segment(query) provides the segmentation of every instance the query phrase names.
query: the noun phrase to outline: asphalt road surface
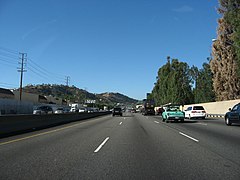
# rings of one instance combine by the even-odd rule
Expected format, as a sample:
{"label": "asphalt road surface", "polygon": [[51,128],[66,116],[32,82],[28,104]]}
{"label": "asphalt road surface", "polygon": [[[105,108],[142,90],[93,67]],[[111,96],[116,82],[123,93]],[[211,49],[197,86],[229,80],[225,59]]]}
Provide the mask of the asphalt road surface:
{"label": "asphalt road surface", "polygon": [[160,116],[145,116],[138,114],[124,113],[123,117],[113,117],[110,115],[89,120],[76,122],[39,131],[24,134],[7,138],[0,139],[0,179],[22,179],[26,180],[33,179],[128,179],[184,179],[206,179],[210,180],[215,179],[233,179],[240,180],[240,126],[225,126],[223,119],[187,120],[183,123],[163,123]]}

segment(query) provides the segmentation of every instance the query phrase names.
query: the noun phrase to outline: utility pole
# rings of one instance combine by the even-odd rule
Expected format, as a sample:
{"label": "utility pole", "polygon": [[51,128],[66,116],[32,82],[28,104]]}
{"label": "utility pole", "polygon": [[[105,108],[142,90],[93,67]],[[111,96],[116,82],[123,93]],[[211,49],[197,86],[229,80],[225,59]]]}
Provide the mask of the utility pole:
{"label": "utility pole", "polygon": [[25,53],[18,53],[21,55],[20,60],[21,58],[21,62],[18,63],[22,66],[19,68],[18,67],[18,72],[22,73],[20,75],[20,99],[19,99],[21,102],[22,98],[22,90],[23,76],[23,72],[26,72],[25,68],[24,70],[24,65],[27,63],[25,62],[27,58],[27,54]]}
{"label": "utility pole", "polygon": [[70,82],[70,76],[66,76],[66,86],[69,86]]}
{"label": "utility pole", "polygon": [[70,98],[68,98],[68,89],[70,82],[70,76],[66,76],[66,80],[65,78],[66,82],[66,87],[67,85],[66,90],[66,100],[68,101],[69,100],[70,102]]}

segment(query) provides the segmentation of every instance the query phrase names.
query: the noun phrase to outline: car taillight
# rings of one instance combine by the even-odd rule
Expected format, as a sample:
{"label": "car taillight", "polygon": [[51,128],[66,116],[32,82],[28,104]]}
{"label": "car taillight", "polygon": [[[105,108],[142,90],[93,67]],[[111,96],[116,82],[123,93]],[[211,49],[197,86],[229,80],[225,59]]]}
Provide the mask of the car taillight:
{"label": "car taillight", "polygon": [[197,113],[197,111],[193,111],[190,113]]}
{"label": "car taillight", "polygon": [[206,113],[206,111],[202,111],[202,113]]}

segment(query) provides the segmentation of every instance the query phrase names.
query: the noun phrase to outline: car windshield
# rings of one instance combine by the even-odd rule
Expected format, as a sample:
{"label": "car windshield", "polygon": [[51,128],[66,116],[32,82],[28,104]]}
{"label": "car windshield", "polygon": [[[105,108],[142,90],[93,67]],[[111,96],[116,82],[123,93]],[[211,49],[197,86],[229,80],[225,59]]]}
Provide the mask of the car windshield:
{"label": "car windshield", "polygon": [[36,108],[38,109],[36,110],[43,110],[47,108],[45,106],[41,106]]}
{"label": "car windshield", "polygon": [[203,106],[195,106],[194,105],[193,110],[204,110]]}
{"label": "car windshield", "polygon": [[172,107],[168,107],[167,110],[168,111],[180,111],[180,108],[177,106],[170,106]]}

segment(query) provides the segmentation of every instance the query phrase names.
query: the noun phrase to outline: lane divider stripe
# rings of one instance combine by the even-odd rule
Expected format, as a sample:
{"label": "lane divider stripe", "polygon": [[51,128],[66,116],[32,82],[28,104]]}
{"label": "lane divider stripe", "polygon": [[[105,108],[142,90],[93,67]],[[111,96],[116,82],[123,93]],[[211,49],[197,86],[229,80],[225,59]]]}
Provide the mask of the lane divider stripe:
{"label": "lane divider stripe", "polygon": [[192,137],[181,132],[178,133],[196,142],[198,142],[200,141]]}
{"label": "lane divider stripe", "polygon": [[122,123],[123,122],[118,123],[121,125]]}
{"label": "lane divider stripe", "polygon": [[158,121],[154,121],[156,123],[160,123]]}
{"label": "lane divider stripe", "polygon": [[109,137],[107,137],[98,147],[94,152],[95,153],[97,153],[106,143],[109,139]]}

